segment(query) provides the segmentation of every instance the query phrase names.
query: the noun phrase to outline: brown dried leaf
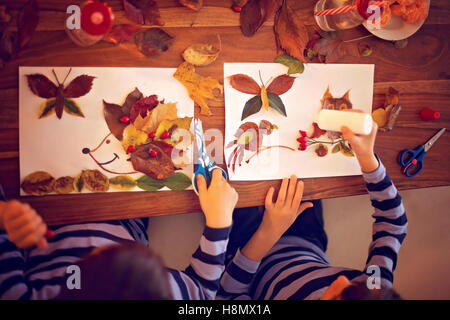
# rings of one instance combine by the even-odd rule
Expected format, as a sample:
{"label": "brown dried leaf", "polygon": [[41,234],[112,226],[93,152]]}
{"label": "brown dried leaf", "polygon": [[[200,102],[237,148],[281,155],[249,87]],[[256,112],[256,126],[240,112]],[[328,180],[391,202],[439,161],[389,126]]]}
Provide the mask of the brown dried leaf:
{"label": "brown dried leaf", "polygon": [[56,97],[57,89],[56,85],[52,82],[45,76],[41,74],[32,74],[30,75],[26,75],[27,79],[27,82],[30,89],[34,94],[42,98],[43,98],[47,99]]}
{"label": "brown dried leaf", "polygon": [[262,25],[272,14],[280,5],[280,0],[249,0],[242,8],[240,15],[240,21],[242,33],[246,36],[249,37],[253,36]]}
{"label": "brown dried leaf", "polygon": [[125,115],[120,105],[108,103],[103,100],[103,106],[104,104],[103,112],[105,120],[111,133],[120,141],[122,140],[123,136],[123,131],[128,125],[120,122],[120,118]]}
{"label": "brown dried leaf", "polygon": [[312,123],[313,127],[313,133],[309,137],[314,139],[317,138],[318,138],[326,133],[328,131],[320,129],[317,123],[315,122]]}
{"label": "brown dried leaf", "polygon": [[159,9],[156,1],[150,0],[123,0],[124,10],[127,18],[134,22],[138,24],[153,25],[163,25],[160,15]]}
{"label": "brown dried leaf", "polygon": [[122,42],[128,41],[140,27],[138,25],[130,24],[121,24],[117,25],[114,25],[112,29],[109,32],[102,40],[113,44],[118,44]]}
{"label": "brown dried leaf", "polygon": [[153,95],[146,97],[139,100],[135,102],[133,106],[131,108],[129,116],[132,123],[133,122],[134,122],[138,115],[140,114],[142,118],[146,117],[149,111],[153,110],[159,103],[157,95]]}
{"label": "brown dried leaf", "polygon": [[136,102],[143,98],[143,95],[136,87],[132,92],[128,94],[124,103],[122,106],[122,110],[123,114],[129,116],[130,112],[131,109]]}
{"label": "brown dried leaf", "polygon": [[316,154],[320,157],[323,157],[327,155],[328,153],[328,148],[327,146],[323,144],[319,144],[315,149]]}
{"label": "brown dried leaf", "polygon": [[[157,145],[152,143],[142,145],[138,146],[135,151],[131,155],[131,162],[133,166],[134,170],[141,172],[147,175],[152,178],[159,180],[165,179],[174,173],[174,166],[172,161],[170,157]],[[153,148],[157,153],[157,157],[151,157],[150,152]]]}
{"label": "brown dried leaf", "polygon": [[274,28],[277,42],[277,45],[285,50],[290,55],[304,62],[305,62],[304,54],[304,50],[309,40],[309,36],[306,27],[293,10],[288,7],[286,1],[284,1],[280,9],[277,13],[275,20]]}
{"label": "brown dried leaf", "polygon": [[93,81],[96,78],[91,76],[85,75],[80,75],[71,81],[69,84],[63,91],[64,96],[68,98],[77,98],[86,95],[90,91],[92,87]]}
{"label": "brown dried leaf", "polygon": [[35,31],[39,21],[39,9],[37,4],[37,0],[29,0],[20,11],[17,22],[19,43],[19,47],[22,48],[31,40],[31,38]]}
{"label": "brown dried leaf", "polygon": [[141,130],[148,133],[155,131],[163,120],[173,120],[177,119],[177,110],[176,103],[169,103],[165,104],[159,103],[157,107],[150,111],[144,119],[139,115],[136,119],[134,123],[137,129]]}
{"label": "brown dried leaf", "polygon": [[260,86],[257,83],[254,79],[247,75],[243,74],[236,74],[229,77],[230,85],[235,89],[241,92],[249,94],[256,94],[256,95],[260,94],[261,90]]}
{"label": "brown dried leaf", "polygon": [[163,30],[159,28],[150,28],[140,32],[136,33],[135,38],[135,43],[137,47],[140,52],[147,56],[151,56],[158,55],[168,50],[171,45],[172,45],[174,38]]}
{"label": "brown dried leaf", "polygon": [[195,11],[199,11],[202,7],[203,5],[203,0],[179,0],[179,3],[182,5]]}
{"label": "brown dried leaf", "polygon": [[48,173],[44,171],[36,171],[26,176],[21,184],[23,191],[29,194],[36,195],[44,195],[54,191],[55,179]]}
{"label": "brown dried leaf", "polygon": [[104,192],[108,191],[109,187],[109,180],[107,176],[106,176],[98,170],[83,170],[81,175],[84,182],[84,184],[90,191],[95,192]]}
{"label": "brown dried leaf", "polygon": [[286,92],[291,88],[294,82],[295,78],[285,74],[277,77],[273,80],[267,88],[267,92],[274,93],[278,95],[284,94]]}
{"label": "brown dried leaf", "polygon": [[69,176],[65,176],[57,179],[54,188],[57,193],[62,194],[67,194],[73,191],[74,189],[74,178]]}
{"label": "brown dried leaf", "polygon": [[388,107],[386,106],[391,105],[396,106],[399,102],[399,91],[392,87],[389,87],[388,91],[386,94],[385,98],[384,107]]}

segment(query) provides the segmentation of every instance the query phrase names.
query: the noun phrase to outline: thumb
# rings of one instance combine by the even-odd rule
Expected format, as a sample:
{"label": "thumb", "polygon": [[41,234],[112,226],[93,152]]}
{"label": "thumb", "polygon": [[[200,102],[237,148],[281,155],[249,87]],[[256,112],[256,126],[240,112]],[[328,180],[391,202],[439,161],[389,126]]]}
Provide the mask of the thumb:
{"label": "thumb", "polygon": [[199,195],[200,194],[206,192],[207,188],[206,182],[204,176],[200,174],[198,174],[196,178],[196,183]]}
{"label": "thumb", "polygon": [[350,143],[354,142],[357,137],[356,136],[352,130],[345,126],[344,125],[341,129],[342,134],[344,138],[345,139],[349,141]]}
{"label": "thumb", "polygon": [[305,210],[309,208],[312,208],[314,206],[313,203],[309,202],[303,202],[299,207],[298,211],[298,215],[299,215]]}

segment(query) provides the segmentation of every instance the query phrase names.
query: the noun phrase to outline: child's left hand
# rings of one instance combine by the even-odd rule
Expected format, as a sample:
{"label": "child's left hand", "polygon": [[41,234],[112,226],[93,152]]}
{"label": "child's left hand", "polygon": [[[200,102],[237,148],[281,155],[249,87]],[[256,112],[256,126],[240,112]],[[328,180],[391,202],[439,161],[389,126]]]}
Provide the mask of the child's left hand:
{"label": "child's left hand", "polygon": [[47,241],[45,235],[47,228],[41,217],[37,214],[35,210],[28,205],[15,200],[5,202],[0,202],[0,227],[6,231],[10,240],[19,248],[25,249],[36,246],[40,249],[45,249],[47,246]]}

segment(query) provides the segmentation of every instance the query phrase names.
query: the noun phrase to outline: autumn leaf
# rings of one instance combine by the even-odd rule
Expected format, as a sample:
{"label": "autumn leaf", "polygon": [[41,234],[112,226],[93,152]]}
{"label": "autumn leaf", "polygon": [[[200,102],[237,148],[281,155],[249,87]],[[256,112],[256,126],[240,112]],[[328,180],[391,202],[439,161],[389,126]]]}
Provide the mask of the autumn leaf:
{"label": "autumn leaf", "polygon": [[[44,118],[49,116],[55,113],[56,105],[56,98],[51,98],[47,100],[46,100],[41,106],[39,113],[39,118]],[[81,109],[75,101],[71,99],[64,98],[63,103],[63,107],[66,112],[72,115],[77,116],[84,118],[84,115]]]}
{"label": "autumn leaf", "polygon": [[387,114],[384,108],[378,108],[372,112],[372,115],[373,121],[377,123],[378,127],[383,127],[387,122]]}
{"label": "autumn leaf", "polygon": [[397,105],[399,102],[399,91],[392,87],[390,87],[389,86],[388,91],[385,96],[384,108],[385,107],[387,107],[389,105]]}
{"label": "autumn leaf", "polygon": [[[174,166],[172,161],[168,155],[160,148],[157,145],[150,143],[137,146],[135,151],[131,155],[131,162],[133,166],[134,170],[141,172],[145,174],[154,179],[160,180],[164,179],[168,177],[174,173]],[[152,157],[150,154],[150,150],[154,150],[158,153],[156,157]],[[139,185],[139,179],[138,181],[138,187]]]}
{"label": "autumn leaf", "polygon": [[284,105],[282,101],[278,95],[274,93],[270,92],[268,92],[268,102],[270,106],[281,114],[285,116],[287,116],[286,110]]}
{"label": "autumn leaf", "polygon": [[184,85],[187,90],[190,97],[195,103],[199,105],[201,109],[200,113],[204,115],[212,115],[207,102],[207,99],[210,99],[218,101],[221,98],[216,97],[213,92],[215,89],[219,90],[221,97],[223,93],[223,86],[215,79],[211,77],[204,77],[197,74],[193,65],[187,62],[183,62],[177,69],[175,73],[174,72],[174,77],[178,80]]}
{"label": "autumn leaf", "polygon": [[138,187],[144,190],[149,191],[156,191],[164,187],[164,182],[161,180],[154,179],[146,175],[143,176],[136,180],[137,184]]}
{"label": "autumn leaf", "polygon": [[119,44],[119,43],[128,41],[140,27],[138,25],[130,24],[121,24],[117,25],[114,25],[112,29],[105,36],[102,40],[113,44]]}
{"label": "autumn leaf", "polygon": [[81,176],[84,182],[84,186],[86,186],[90,191],[95,192],[104,192],[108,191],[109,187],[109,180],[107,176],[102,173],[98,170],[94,169],[96,170],[82,170]]}
{"label": "autumn leaf", "polygon": [[21,183],[21,187],[23,190],[25,192],[32,195],[44,195],[54,191],[55,179],[48,173],[44,171],[36,171],[26,176]]}
{"label": "autumn leaf", "polygon": [[83,190],[84,186],[84,179],[83,181],[82,172],[75,177],[73,184],[74,190],[77,192],[81,192]]}
{"label": "autumn leaf", "polygon": [[153,25],[163,25],[160,15],[159,9],[156,1],[150,0],[123,0],[124,10],[127,18],[134,22],[138,24]]}
{"label": "autumn leaf", "polygon": [[145,118],[143,118],[139,114],[134,123],[136,128],[145,132],[148,133],[155,131],[160,123],[164,120],[173,120],[177,119],[177,112],[176,103],[169,103],[165,104],[159,103],[158,106],[153,109],[149,112]]}
{"label": "autumn leaf", "polygon": [[123,136],[123,132],[127,125],[128,124],[120,122],[120,118],[125,115],[121,106],[116,104],[109,103],[103,100],[103,106],[104,104],[103,112],[105,120],[111,133],[120,141],[122,140]]}
{"label": "autumn leaf", "polygon": [[148,135],[144,132],[137,129],[136,128],[133,124],[130,124],[124,129],[123,134],[122,145],[125,151],[126,150],[127,150],[129,146],[137,147],[138,146],[146,143],[148,138]]}
{"label": "autumn leaf", "polygon": [[280,75],[273,80],[267,88],[267,92],[273,93],[279,95],[280,95],[288,91],[292,86],[295,80],[295,77],[292,77],[288,75]]}
{"label": "autumn leaf", "polygon": [[259,112],[261,110],[262,104],[261,96],[260,95],[256,95],[256,96],[248,100],[244,106],[241,118],[241,120],[243,120],[252,115]]}
{"label": "autumn leaf", "polygon": [[289,8],[286,1],[284,1],[276,16],[274,27],[277,43],[277,45],[285,50],[290,55],[304,62],[305,62],[304,54],[304,50],[309,40],[308,33],[305,26],[293,10]]}
{"label": "autumn leaf", "polygon": [[31,38],[35,31],[39,21],[39,9],[37,4],[37,0],[29,0],[20,11],[17,22],[18,29],[19,47],[22,48],[31,40]]}
{"label": "autumn leaf", "polygon": [[137,182],[132,178],[128,176],[124,175],[120,175],[113,178],[109,179],[109,183],[112,187],[123,190],[130,190],[137,186]]}
{"label": "autumn leaf", "polygon": [[30,75],[26,75],[27,78],[27,82],[30,89],[34,94],[42,98],[49,99],[47,98],[52,98],[56,97],[56,93],[57,89],[56,85],[52,82],[45,76],[41,74],[32,74]]}
{"label": "autumn leaf", "polygon": [[216,60],[220,53],[221,49],[209,44],[203,43],[197,43],[199,44],[194,44],[190,46],[184,51],[182,55],[184,60],[196,66],[204,66],[210,64]]}
{"label": "autumn leaf", "polygon": [[173,174],[164,180],[164,183],[169,189],[174,190],[184,190],[188,188],[192,184],[192,180],[187,176],[183,173],[179,172]]}
{"label": "autumn leaf", "polygon": [[64,96],[68,98],[77,98],[85,95],[90,92],[95,77],[90,76],[86,75],[80,75],[71,81],[63,91]]}
{"label": "autumn leaf", "polygon": [[276,58],[274,62],[276,62],[284,65],[288,67],[288,74],[294,74],[298,73],[299,74],[303,73],[304,69],[304,67],[303,62],[287,54],[282,54]]}
{"label": "autumn leaf", "polygon": [[313,138],[318,138],[326,133],[328,131],[320,129],[317,123],[315,122],[312,123],[313,128],[313,132],[312,133],[309,137],[315,139]]}
{"label": "autumn leaf", "polygon": [[143,98],[143,95],[136,87],[132,92],[128,94],[125,101],[122,106],[122,111],[124,116],[125,115],[129,116],[130,112],[131,109],[136,102]]}
{"label": "autumn leaf", "polygon": [[74,184],[74,178],[69,176],[65,176],[57,179],[55,183],[54,189],[57,193],[62,194],[67,194],[73,191],[74,189],[73,182]]}
{"label": "autumn leaf", "polygon": [[230,85],[235,89],[241,92],[249,94],[260,94],[261,90],[260,86],[257,83],[254,79],[247,75],[243,74],[236,74],[229,77]]}
{"label": "autumn leaf", "polygon": [[341,148],[340,145],[340,143],[337,143],[332,149],[332,151],[331,151],[333,154],[339,152]]}
{"label": "autumn leaf", "polygon": [[157,95],[152,95],[147,97],[146,97],[139,100],[135,102],[133,106],[131,107],[129,115],[131,122],[134,122],[138,115],[140,114],[142,118],[146,117],[148,112],[155,108],[159,103]]}
{"label": "autumn leaf", "polygon": [[372,48],[366,43],[362,42],[358,44],[358,49],[361,56],[370,56],[372,53]]}
{"label": "autumn leaf", "polygon": [[203,4],[203,0],[179,0],[179,3],[184,6],[195,11],[199,11],[202,8]]}
{"label": "autumn leaf", "polygon": [[328,148],[327,146],[323,144],[319,144],[315,149],[315,152],[319,157],[323,157],[327,155],[328,153]]}
{"label": "autumn leaf", "polygon": [[242,33],[246,36],[249,37],[253,36],[257,31],[279,6],[280,0],[249,0],[242,9],[240,16],[240,21]]}
{"label": "autumn leaf", "polygon": [[158,55],[168,50],[171,45],[172,45],[174,38],[163,30],[159,28],[150,28],[140,32],[136,33],[135,38],[135,43],[137,47],[140,52],[147,56],[151,56]]}
{"label": "autumn leaf", "polygon": [[[173,120],[169,120],[165,119],[159,125],[156,131],[155,140],[163,141],[173,146],[178,146],[179,149],[182,149],[180,145],[178,145],[183,139],[183,135],[179,135],[182,133],[176,131],[181,129],[189,131],[192,119],[191,117],[186,117],[182,118],[178,118]],[[162,133],[166,131],[170,132],[170,137],[165,139],[161,138]],[[185,141],[189,145],[191,141]]]}
{"label": "autumn leaf", "polygon": [[324,62],[331,63],[329,62],[334,62],[340,58],[346,55],[347,51],[345,44],[341,39],[333,38],[335,39],[329,38],[322,38],[316,42],[312,49],[317,55],[324,58]]}
{"label": "autumn leaf", "polygon": [[353,157],[355,156],[352,150],[345,142],[341,141],[339,142],[340,146],[340,152],[344,155],[349,157]]}

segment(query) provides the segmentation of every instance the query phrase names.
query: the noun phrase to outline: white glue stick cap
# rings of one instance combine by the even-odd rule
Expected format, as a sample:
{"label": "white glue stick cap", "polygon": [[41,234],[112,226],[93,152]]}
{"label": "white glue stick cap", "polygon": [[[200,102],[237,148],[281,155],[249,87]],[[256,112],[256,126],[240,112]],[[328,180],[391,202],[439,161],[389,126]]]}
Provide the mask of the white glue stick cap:
{"label": "white glue stick cap", "polygon": [[319,112],[317,123],[320,129],[334,131],[341,131],[341,127],[345,126],[357,134],[368,135],[372,130],[372,119],[371,115],[364,113],[347,111],[329,110],[324,109]]}

